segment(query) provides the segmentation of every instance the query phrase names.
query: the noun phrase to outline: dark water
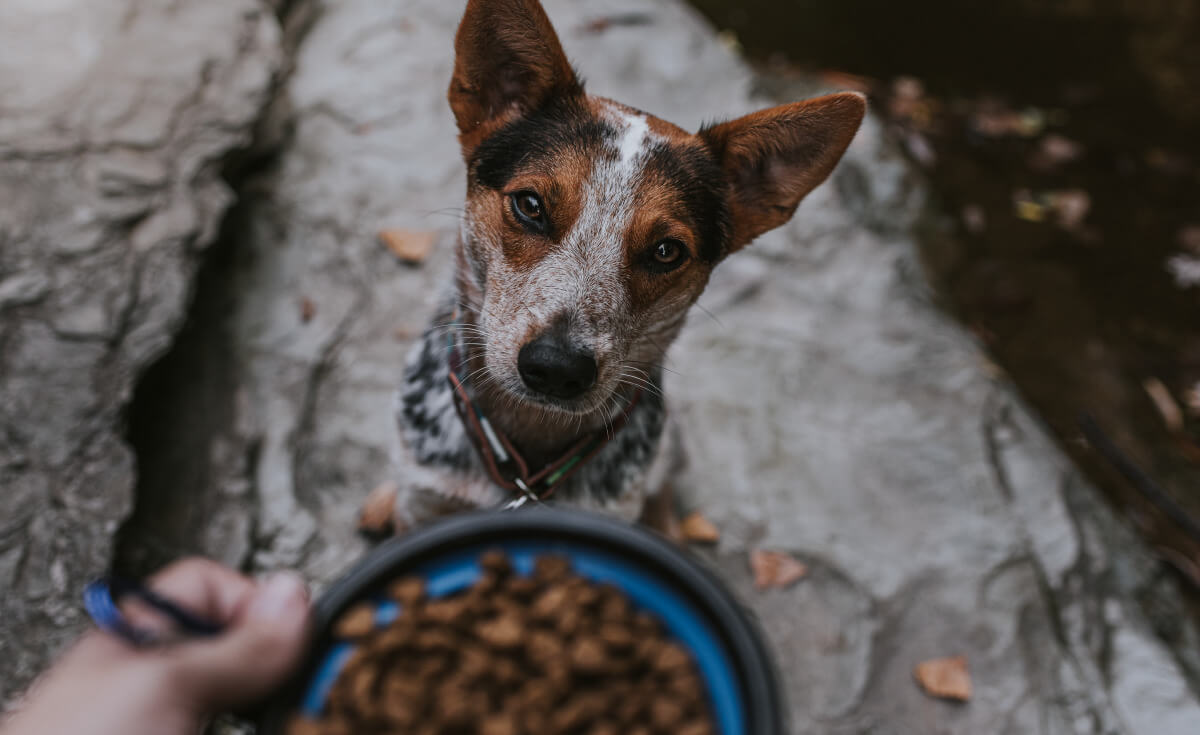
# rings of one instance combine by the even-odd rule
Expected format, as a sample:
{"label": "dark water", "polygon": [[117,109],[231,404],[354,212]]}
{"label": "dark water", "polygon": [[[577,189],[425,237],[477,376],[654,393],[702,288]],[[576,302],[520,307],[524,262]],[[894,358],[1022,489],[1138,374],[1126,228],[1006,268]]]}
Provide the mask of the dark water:
{"label": "dark water", "polygon": [[[725,0],[692,0],[719,28],[733,30],[745,51],[768,75],[796,69],[854,75],[829,77],[867,89],[895,135],[924,167],[947,226],[931,228],[923,244],[928,271],[950,308],[975,333],[1056,433],[1061,443],[1170,563],[1186,577],[1200,585],[1200,286],[1184,287],[1167,263],[1200,263],[1200,0],[1074,0],[1070,2],[926,0],[912,2]],[[1081,414],[1092,415],[1112,445],[1102,452],[1079,431]],[[1115,468],[1122,461],[1143,473],[1136,483]],[[1168,395],[1166,415],[1149,392]],[[1054,209],[1075,203],[1075,214]]]}

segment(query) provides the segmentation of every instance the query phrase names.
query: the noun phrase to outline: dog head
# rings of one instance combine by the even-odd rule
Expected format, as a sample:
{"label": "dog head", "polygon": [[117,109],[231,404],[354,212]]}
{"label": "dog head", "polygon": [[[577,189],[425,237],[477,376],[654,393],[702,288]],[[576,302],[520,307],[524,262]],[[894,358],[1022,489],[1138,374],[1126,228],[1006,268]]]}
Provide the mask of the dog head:
{"label": "dog head", "polygon": [[468,190],[462,229],[459,284],[476,317],[475,345],[482,348],[486,379],[514,398],[567,414],[585,414],[605,407],[621,386],[642,384],[678,331],[717,263],[761,234],[786,222],[807,193],[827,178],[853,138],[865,112],[865,98],[855,93],[836,94],[765,110],[691,134],[670,123],[619,103],[586,94],[538,0],[470,0],[456,37],[456,64],[448,95],[468,169]]}

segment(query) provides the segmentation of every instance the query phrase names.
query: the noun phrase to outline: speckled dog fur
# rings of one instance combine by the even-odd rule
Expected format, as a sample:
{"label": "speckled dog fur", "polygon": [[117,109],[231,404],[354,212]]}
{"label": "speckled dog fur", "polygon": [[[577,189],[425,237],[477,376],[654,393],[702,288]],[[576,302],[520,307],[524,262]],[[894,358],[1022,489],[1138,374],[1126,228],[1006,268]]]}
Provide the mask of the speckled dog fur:
{"label": "speckled dog fur", "polygon": [[[855,134],[866,107],[860,94],[838,94],[766,110],[692,134],[640,110],[585,94],[537,0],[470,0],[456,38],[456,65],[448,96],[457,121],[469,179],[451,292],[411,355],[398,399],[397,492],[394,517],[401,528],[456,509],[500,504],[511,497],[491,482],[457,415],[447,377],[450,345],[456,345],[475,402],[536,469],[588,434],[606,430],[636,393],[641,395],[626,424],[602,450],[556,489],[554,501],[604,510],[633,520],[660,491],[678,459],[676,433],[669,427],[662,392],[662,360],[717,263],[762,233],[787,221],[805,194],[826,178]],[[522,346],[550,333],[594,358],[595,378],[589,388],[566,399],[531,389],[517,367]]]}

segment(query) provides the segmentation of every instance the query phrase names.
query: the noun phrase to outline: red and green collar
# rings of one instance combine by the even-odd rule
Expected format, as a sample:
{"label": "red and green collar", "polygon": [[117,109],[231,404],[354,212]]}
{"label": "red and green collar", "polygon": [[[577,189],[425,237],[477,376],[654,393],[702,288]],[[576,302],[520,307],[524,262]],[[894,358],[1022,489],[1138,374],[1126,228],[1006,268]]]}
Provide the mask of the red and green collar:
{"label": "red and green collar", "polygon": [[584,436],[556,459],[533,472],[525,459],[503,432],[491,423],[472,397],[462,373],[463,361],[457,345],[455,324],[449,331],[448,343],[449,360],[448,379],[452,389],[456,411],[491,480],[500,487],[513,492],[518,496],[506,507],[518,507],[530,501],[539,502],[548,498],[568,478],[577,471],[607,445],[625,425],[642,395],[641,389],[629,399],[621,413],[614,418],[606,428]]}

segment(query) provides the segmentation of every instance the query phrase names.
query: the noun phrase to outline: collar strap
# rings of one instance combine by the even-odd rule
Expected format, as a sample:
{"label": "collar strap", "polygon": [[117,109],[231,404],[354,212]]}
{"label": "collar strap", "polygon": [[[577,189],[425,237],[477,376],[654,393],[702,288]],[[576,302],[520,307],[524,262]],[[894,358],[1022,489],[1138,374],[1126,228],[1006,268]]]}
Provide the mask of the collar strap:
{"label": "collar strap", "polygon": [[643,391],[639,390],[627,403],[622,412],[613,420],[608,428],[583,437],[557,458],[535,472],[531,472],[527,462],[504,434],[490,422],[471,397],[461,376],[462,361],[452,335],[450,336],[448,379],[453,391],[455,408],[490,478],[496,485],[519,494],[516,505],[528,500],[541,501],[553,494],[557,487],[600,451],[624,426],[641,398]]}

